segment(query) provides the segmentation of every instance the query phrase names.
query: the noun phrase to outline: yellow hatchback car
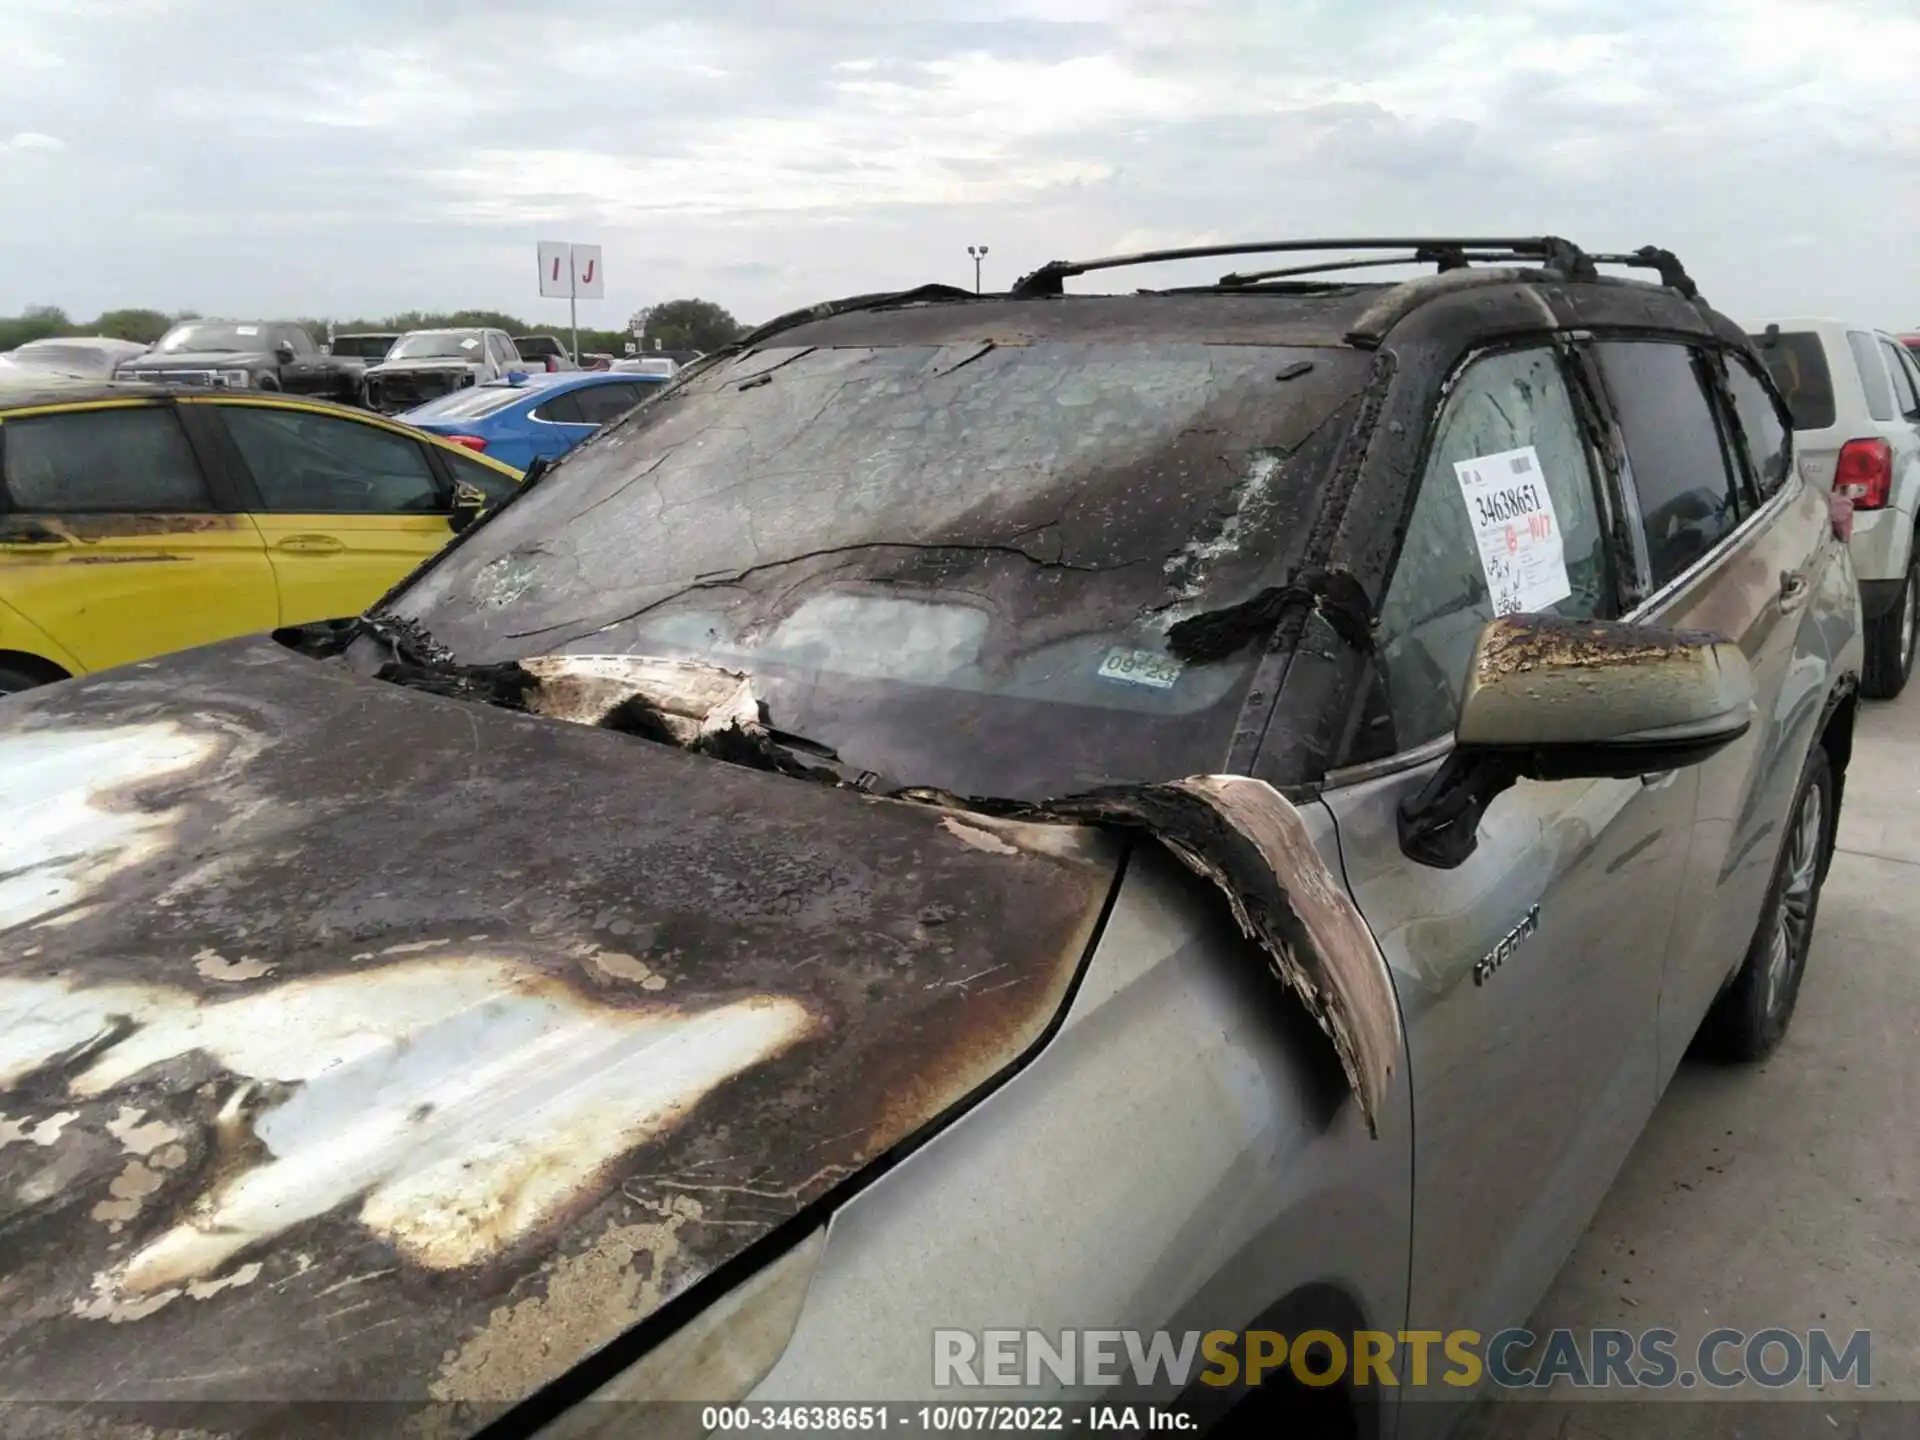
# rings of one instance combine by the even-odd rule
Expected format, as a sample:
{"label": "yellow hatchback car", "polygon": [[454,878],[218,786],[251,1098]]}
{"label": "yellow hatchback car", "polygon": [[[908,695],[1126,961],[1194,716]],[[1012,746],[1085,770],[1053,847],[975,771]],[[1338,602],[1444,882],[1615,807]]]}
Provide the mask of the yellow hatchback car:
{"label": "yellow hatchback car", "polygon": [[446,543],[464,518],[513,494],[520,472],[380,416],[319,401],[252,391],[184,391],[147,386],[47,378],[10,378],[0,390],[0,693],[251,632],[359,613]]}

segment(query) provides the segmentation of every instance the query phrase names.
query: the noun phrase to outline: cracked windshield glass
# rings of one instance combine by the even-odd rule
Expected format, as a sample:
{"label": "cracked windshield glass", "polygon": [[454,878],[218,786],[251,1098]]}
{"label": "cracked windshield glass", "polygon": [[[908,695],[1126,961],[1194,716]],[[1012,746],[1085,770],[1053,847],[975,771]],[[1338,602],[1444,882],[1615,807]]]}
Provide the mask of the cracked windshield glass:
{"label": "cracked windshield glass", "polygon": [[686,657],[751,674],[771,723],[893,783],[1029,799],[1118,780],[1169,778],[1214,769],[1222,762],[1253,671],[1254,646],[1208,664],[1183,663],[1167,649],[1171,623],[1242,601],[1295,564],[1337,417],[1365,380],[1366,360],[1357,354],[1269,346],[959,341],[756,350],[693,378],[584,447],[413,583],[389,608],[463,663],[482,664],[560,653]]}

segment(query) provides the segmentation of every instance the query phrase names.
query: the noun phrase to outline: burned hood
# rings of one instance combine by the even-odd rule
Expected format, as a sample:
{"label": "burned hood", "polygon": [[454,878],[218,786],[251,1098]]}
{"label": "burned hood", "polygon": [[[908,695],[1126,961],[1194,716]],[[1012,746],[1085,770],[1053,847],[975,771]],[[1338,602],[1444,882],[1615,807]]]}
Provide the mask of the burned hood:
{"label": "burned hood", "polygon": [[1099,833],[885,800],[720,763],[642,739],[373,682],[260,641],[235,642],[8,699],[0,717],[0,1277],[0,1400],[115,1403],[129,1422],[192,1425],[197,1406],[241,1400],[257,1433],[299,1433],[315,1400],[386,1401],[355,1413],[358,1434],[404,1429],[435,1403],[471,1402],[476,1421],[548,1384],[991,1083],[1037,1044],[1063,1004],[1113,884],[1117,852]]}

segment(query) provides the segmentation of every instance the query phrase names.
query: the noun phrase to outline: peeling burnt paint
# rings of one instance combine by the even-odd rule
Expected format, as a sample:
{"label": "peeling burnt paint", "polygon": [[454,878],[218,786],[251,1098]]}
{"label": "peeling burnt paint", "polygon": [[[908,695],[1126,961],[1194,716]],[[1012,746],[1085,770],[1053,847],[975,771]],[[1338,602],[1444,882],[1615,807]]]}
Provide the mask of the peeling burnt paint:
{"label": "peeling burnt paint", "polygon": [[1605,669],[1652,664],[1676,660],[1691,662],[1700,647],[1726,643],[1725,637],[1702,631],[1667,631],[1635,623],[1566,618],[1545,614],[1509,616],[1490,628],[1476,655],[1476,677],[1485,685],[1504,675],[1524,674],[1540,669]]}
{"label": "peeling burnt paint", "polygon": [[710,762],[603,730],[373,682],[246,640],[15,697],[0,729],[0,1116],[0,1401],[123,1403],[131,1419],[186,1427],[223,1401],[271,1401],[217,1426],[286,1435],[321,1422],[303,1401],[393,1401],[355,1411],[361,1434],[400,1430],[436,1405],[508,1403],[551,1381],[977,1091],[1035,1043],[1057,1015],[1113,884],[1119,846],[1086,827],[959,816],[931,809]]}
{"label": "peeling burnt paint", "polygon": [[1163,784],[1110,787],[1027,807],[989,801],[960,802],[949,796],[920,792],[921,798],[941,804],[969,803],[1023,817],[1084,822],[1144,830],[1190,868],[1219,888],[1243,934],[1265,949],[1277,977],[1293,991],[1331,1041],[1370,1131],[1375,1136],[1391,1075],[1403,1048],[1398,1008],[1385,958],[1341,881],[1321,858],[1296,808],[1264,781],[1242,776],[1195,776]]}

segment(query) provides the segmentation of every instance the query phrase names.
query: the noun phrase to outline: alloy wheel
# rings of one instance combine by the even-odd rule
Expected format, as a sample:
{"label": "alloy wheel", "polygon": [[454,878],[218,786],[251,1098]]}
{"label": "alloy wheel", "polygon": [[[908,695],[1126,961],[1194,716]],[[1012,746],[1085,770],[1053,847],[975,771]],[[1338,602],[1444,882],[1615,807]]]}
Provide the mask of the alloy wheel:
{"label": "alloy wheel", "polygon": [[[1764,1013],[1771,1015],[1790,991],[1794,975],[1803,964],[1811,941],[1812,919],[1824,842],[1824,801],[1822,787],[1812,783],[1805,789],[1788,838],[1787,871],[1783,884],[1764,979]],[[1907,625],[1912,626],[1913,606],[1907,606]]]}
{"label": "alloy wheel", "polygon": [[1903,599],[1899,645],[1899,658],[1902,674],[1906,673],[1912,665],[1917,620],[1920,616],[1920,577],[1910,572]]}

